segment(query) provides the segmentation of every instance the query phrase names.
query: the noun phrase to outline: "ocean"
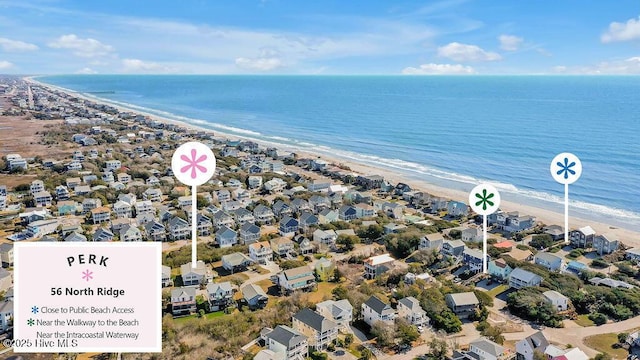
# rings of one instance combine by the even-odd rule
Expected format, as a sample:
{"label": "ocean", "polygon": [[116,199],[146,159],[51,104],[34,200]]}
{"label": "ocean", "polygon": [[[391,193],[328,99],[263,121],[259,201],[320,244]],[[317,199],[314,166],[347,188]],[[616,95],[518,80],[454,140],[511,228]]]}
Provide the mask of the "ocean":
{"label": "ocean", "polygon": [[176,76],[74,75],[39,77],[40,81],[102,99],[120,105],[234,135],[266,141],[283,147],[323,153],[390,169],[411,179],[420,179],[443,187],[468,191],[480,182],[489,181],[496,186],[505,200],[536,206],[562,213],[564,186],[553,181],[548,166],[555,154],[571,151],[581,159],[583,170],[581,178],[570,186],[570,211],[572,215],[640,231],[640,78],[605,76],[433,76],[429,77],[389,76]]}

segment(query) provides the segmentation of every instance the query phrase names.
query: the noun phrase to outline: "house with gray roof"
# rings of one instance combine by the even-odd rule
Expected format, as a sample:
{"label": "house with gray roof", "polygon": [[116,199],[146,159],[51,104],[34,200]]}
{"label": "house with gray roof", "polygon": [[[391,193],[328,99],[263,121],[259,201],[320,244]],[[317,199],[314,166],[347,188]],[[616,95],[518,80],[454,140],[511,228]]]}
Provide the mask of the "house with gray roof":
{"label": "house with gray roof", "polygon": [[617,250],[620,244],[619,240],[614,236],[610,234],[602,234],[598,235],[594,238],[593,245],[594,250],[601,256],[607,254],[609,254]]}
{"label": "house with gray roof", "polygon": [[209,283],[206,288],[208,296],[207,299],[209,303],[211,311],[217,311],[222,310],[229,306],[233,303],[233,297],[234,293],[232,285],[230,282],[223,282],[221,283]]}
{"label": "house with gray roof", "polygon": [[166,238],[166,230],[163,224],[155,220],[144,224],[144,228],[145,234],[147,239],[153,241],[164,241]]}
{"label": "house with gray roof", "polygon": [[274,222],[275,215],[273,211],[268,207],[262,204],[259,204],[254,208],[253,213],[256,222],[262,224],[270,224]]}
{"label": "house with gray roof", "polygon": [[353,307],[347,299],[337,300],[329,300],[316,304],[316,311],[325,317],[335,322],[338,326],[339,330],[349,331],[349,325],[353,319]]}
{"label": "house with gray roof", "polygon": [[171,240],[182,240],[187,239],[191,237],[191,227],[189,223],[185,220],[177,216],[173,216],[168,222],[169,236]]}
{"label": "house with gray roof", "polygon": [[525,287],[538,286],[542,283],[542,278],[538,275],[528,271],[520,268],[516,268],[510,273],[508,277],[509,285],[511,288],[518,289]]}
{"label": "house with gray roof", "polygon": [[419,246],[419,250],[431,250],[440,251],[444,243],[444,236],[440,233],[431,233],[433,234],[428,234],[421,238]]}
{"label": "house with gray roof", "polygon": [[261,287],[255,284],[249,284],[240,289],[242,293],[244,300],[251,310],[264,308],[267,304],[268,300],[268,296]]}
{"label": "house with gray roof", "polygon": [[78,242],[87,241],[87,238],[83,235],[77,232],[72,232],[66,237],[65,237],[64,241],[69,242]]}
{"label": "house with gray roof", "polygon": [[232,216],[228,213],[224,211],[221,210],[216,212],[213,215],[213,223],[218,229],[224,226],[228,227],[232,227],[236,224]]}
{"label": "house with gray roof", "polygon": [[422,326],[428,324],[429,320],[425,310],[421,307],[419,301],[415,298],[411,296],[400,299],[397,306],[398,316],[405,319],[410,324],[417,326]]}
{"label": "house with gray roof", "polygon": [[215,240],[218,245],[222,248],[226,247],[230,247],[237,244],[237,233],[233,230],[223,225],[215,234]]}
{"label": "house with gray roof", "polygon": [[440,251],[444,255],[454,257],[462,257],[465,247],[465,243],[460,240],[445,240]]}
{"label": "house with gray roof", "polygon": [[173,316],[188,315],[196,311],[196,289],[192,287],[182,287],[171,290],[171,296],[172,312]]}
{"label": "house with gray roof", "polygon": [[282,359],[285,360],[303,360],[307,358],[308,354],[308,337],[301,333],[287,326],[279,325],[276,328],[264,335],[265,339],[265,345]]}
{"label": "house with gray roof", "polygon": [[555,309],[559,312],[566,311],[569,305],[569,299],[562,294],[556,291],[552,290],[547,291],[543,292],[543,297],[544,295],[546,301]]}
{"label": "house with gray roof", "polygon": [[6,332],[10,326],[13,318],[13,301],[6,299],[0,303],[0,333]]}
{"label": "house with gray roof", "polygon": [[445,297],[445,301],[448,307],[461,319],[467,318],[472,314],[476,312],[480,305],[479,301],[476,296],[474,292],[466,292],[462,293],[458,293],[448,294]]}
{"label": "house with gray roof", "polygon": [[546,252],[538,252],[534,257],[534,263],[540,265],[544,267],[550,271],[558,271],[563,268],[564,262],[562,258],[554,254]]}
{"label": "house with gray roof", "polygon": [[396,316],[396,312],[390,305],[390,304],[382,300],[373,294],[369,299],[362,304],[361,312],[363,319],[369,326],[373,326],[376,322],[381,321],[388,324],[392,324]]}
{"label": "house with gray roof", "polygon": [[113,241],[114,237],[114,234],[110,231],[104,228],[99,228],[93,235],[93,241],[97,241],[104,242]]}
{"label": "house with gray roof", "polygon": [[260,227],[252,223],[247,222],[243,224],[240,228],[239,234],[240,238],[240,244],[251,244],[256,242],[259,240],[261,231]]}
{"label": "house with gray roof", "polygon": [[296,330],[308,337],[309,346],[318,351],[324,350],[337,338],[338,332],[338,326],[335,322],[308,308],[304,308],[294,315],[292,319],[292,327]]}
{"label": "house with gray roof", "polygon": [[253,261],[249,257],[244,254],[237,252],[222,256],[222,262],[223,268],[232,273],[239,271],[244,271]]}
{"label": "house with gray roof", "polygon": [[473,341],[469,345],[469,349],[468,351],[474,360],[496,360],[505,359],[507,354],[504,347],[486,338],[483,337]]}
{"label": "house with gray roof", "polygon": [[549,344],[549,342],[541,331],[539,331],[521,340],[516,343],[516,355],[517,359],[526,360],[534,360],[534,352],[544,353]]}
{"label": "house with gray roof", "polygon": [[139,229],[136,227],[129,224],[126,224],[121,227],[119,231],[119,235],[120,241],[126,241],[124,242],[133,241],[142,241],[142,235]]}

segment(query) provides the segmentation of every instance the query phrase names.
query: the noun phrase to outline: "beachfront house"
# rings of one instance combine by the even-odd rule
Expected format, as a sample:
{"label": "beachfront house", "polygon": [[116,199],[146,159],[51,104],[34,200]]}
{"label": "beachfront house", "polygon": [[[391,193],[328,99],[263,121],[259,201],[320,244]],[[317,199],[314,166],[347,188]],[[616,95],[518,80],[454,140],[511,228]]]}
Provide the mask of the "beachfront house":
{"label": "beachfront house", "polygon": [[526,287],[531,287],[538,286],[542,283],[542,278],[538,275],[528,271],[520,268],[516,268],[509,274],[508,279],[510,288],[519,289]]}
{"label": "beachfront house", "polygon": [[422,326],[428,324],[429,320],[428,316],[426,314],[425,310],[421,307],[419,301],[415,298],[411,296],[400,299],[397,306],[398,316],[405,319],[408,323],[417,326]]}
{"label": "beachfront house", "polygon": [[447,294],[445,297],[445,301],[448,307],[461,319],[467,318],[472,314],[474,314],[479,307],[479,301],[476,296],[473,292],[466,292],[462,293],[457,293]]}
{"label": "beachfront house", "polygon": [[596,232],[590,226],[586,226],[581,228],[570,231],[569,238],[570,236],[570,243],[572,247],[581,248],[588,248],[592,247]]}
{"label": "beachfront house", "polygon": [[371,295],[369,299],[362,304],[361,309],[361,314],[363,318],[364,322],[371,326],[380,321],[387,324],[393,324],[393,322],[396,317],[396,311],[392,308],[388,302],[382,300],[375,295]]}
{"label": "beachfront house", "polygon": [[563,240],[564,238],[564,229],[562,226],[556,225],[550,225],[543,228],[543,233],[548,235],[555,241]]}
{"label": "beachfront house", "polygon": [[620,244],[620,243],[614,235],[607,234],[596,235],[593,241],[593,247],[597,254],[601,255],[609,254],[617,250]]}
{"label": "beachfront house", "polygon": [[469,212],[468,206],[465,203],[457,201],[449,201],[447,205],[447,214],[452,217],[463,217],[468,216]]}
{"label": "beachfront house", "polygon": [[261,242],[254,243],[249,245],[249,255],[250,259],[259,264],[267,264],[268,262],[273,260],[273,251],[269,243],[265,241]]}

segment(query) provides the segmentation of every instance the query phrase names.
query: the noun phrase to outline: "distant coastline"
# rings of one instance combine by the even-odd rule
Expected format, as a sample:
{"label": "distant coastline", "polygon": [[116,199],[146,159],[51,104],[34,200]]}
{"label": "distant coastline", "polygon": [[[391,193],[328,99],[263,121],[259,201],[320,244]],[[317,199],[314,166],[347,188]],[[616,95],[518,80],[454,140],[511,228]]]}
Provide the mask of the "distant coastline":
{"label": "distant coastline", "polygon": [[[95,96],[111,90],[97,92],[82,92],[54,85],[41,81],[41,77],[33,77],[28,80],[98,102],[106,103],[124,110],[144,114],[160,121],[175,123],[194,129],[214,132],[217,136],[232,139],[244,139],[256,141],[260,144],[311,156],[319,156],[337,163],[343,163],[362,172],[383,174],[387,179],[402,181],[415,184],[419,188],[435,195],[439,195],[458,200],[465,201],[467,192],[480,180],[469,176],[459,175],[459,179],[452,179],[450,174],[436,169],[423,167],[417,164],[400,160],[387,159],[341,150],[288,138],[265,135],[259,132],[211,123],[207,121],[181,116],[164,111]],[[581,226],[600,222],[602,231],[611,232],[613,227],[635,231],[640,231],[640,216],[631,211],[611,209],[606,206],[573,201],[571,206],[572,226]],[[503,197],[507,202],[504,207],[509,210],[531,209],[530,213],[547,220],[543,222],[560,224],[562,207],[559,201],[559,197],[534,191],[526,191],[522,194],[513,191],[513,185],[493,182],[501,190]],[[425,174],[425,168],[429,175]]]}

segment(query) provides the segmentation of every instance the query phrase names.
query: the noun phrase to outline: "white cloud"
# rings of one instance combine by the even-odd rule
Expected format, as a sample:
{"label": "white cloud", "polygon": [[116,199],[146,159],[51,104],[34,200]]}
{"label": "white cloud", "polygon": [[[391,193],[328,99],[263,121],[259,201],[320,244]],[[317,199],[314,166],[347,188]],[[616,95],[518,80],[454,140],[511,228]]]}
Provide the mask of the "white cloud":
{"label": "white cloud", "polygon": [[557,66],[552,69],[555,73],[577,74],[594,75],[640,75],[640,55],[622,60],[618,60],[604,61],[592,66],[581,66],[575,67]]}
{"label": "white cloud", "polygon": [[173,72],[172,68],[158,63],[140,60],[141,59],[123,59],[122,62],[124,72],[135,73],[166,73]]}
{"label": "white cloud", "polygon": [[430,63],[426,64],[421,64],[418,68],[414,67],[407,67],[402,70],[402,73],[406,75],[458,75],[475,74],[476,72],[474,68],[470,66],[466,66],[459,64],[441,64]]}
{"label": "white cloud", "polygon": [[636,19],[632,18],[625,23],[613,22],[609,25],[609,29],[605,33],[601,35],[601,41],[605,43],[627,41],[636,40],[640,40],[640,16]]}
{"label": "white cloud", "polygon": [[505,50],[506,51],[517,51],[522,43],[523,43],[523,38],[512,35],[507,35],[503,34],[498,37],[500,44],[501,49]]}
{"label": "white cloud", "polygon": [[89,38],[83,39],[74,34],[67,34],[69,35],[64,35],[53,41],[48,44],[50,47],[58,49],[65,49],[72,50],[73,54],[80,57],[88,57],[88,58],[105,56],[113,52],[115,50],[112,46],[104,44],[95,39]]}
{"label": "white cloud", "polygon": [[88,67],[86,67],[74,72],[77,74],[97,74],[98,72]]}
{"label": "white cloud", "polygon": [[480,46],[459,43],[457,42],[453,42],[438,48],[438,56],[445,57],[458,62],[483,61],[493,61],[500,60],[503,58],[497,53],[483,50]]}
{"label": "white cloud", "polygon": [[0,61],[0,70],[8,69],[14,66],[13,65],[11,62],[5,61]]}
{"label": "white cloud", "polygon": [[235,62],[236,66],[246,70],[263,71],[268,71],[273,70],[284,66],[281,60],[277,58],[249,58],[239,57],[241,58],[236,58]]}
{"label": "white cloud", "polygon": [[38,46],[28,43],[21,41],[13,40],[6,38],[0,38],[0,48],[7,52],[31,51],[38,49]]}

